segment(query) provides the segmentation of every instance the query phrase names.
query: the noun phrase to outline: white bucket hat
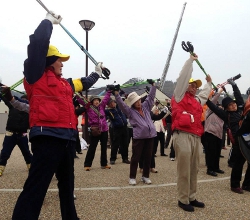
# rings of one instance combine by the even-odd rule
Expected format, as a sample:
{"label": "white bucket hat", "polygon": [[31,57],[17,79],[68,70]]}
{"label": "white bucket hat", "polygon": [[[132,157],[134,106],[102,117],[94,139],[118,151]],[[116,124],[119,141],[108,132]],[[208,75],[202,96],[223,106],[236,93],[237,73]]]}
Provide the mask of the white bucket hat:
{"label": "white bucket hat", "polygon": [[137,101],[142,98],[140,97],[142,96],[140,96],[135,92],[133,92],[129,94],[127,98],[130,106],[131,106]]}

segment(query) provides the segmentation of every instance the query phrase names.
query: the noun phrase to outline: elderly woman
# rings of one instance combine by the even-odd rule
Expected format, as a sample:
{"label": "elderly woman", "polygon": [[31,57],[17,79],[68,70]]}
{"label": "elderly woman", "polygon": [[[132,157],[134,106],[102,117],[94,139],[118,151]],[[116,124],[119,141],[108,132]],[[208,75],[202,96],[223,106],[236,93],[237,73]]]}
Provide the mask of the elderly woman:
{"label": "elderly woman", "polygon": [[154,103],[154,101],[156,90],[155,84],[156,83],[152,82],[152,87],[146,100],[141,104],[141,97],[135,92],[130,93],[128,96],[128,100],[130,107],[125,104],[121,98],[118,91],[115,91],[115,96],[117,103],[121,109],[127,116],[130,122],[133,127],[132,154],[130,168],[129,185],[136,185],[136,174],[139,160],[142,154],[144,155],[143,174],[141,180],[142,181],[147,184],[151,184],[151,180],[149,179],[149,175],[151,159],[152,151],[154,142],[154,138],[157,135],[156,130],[151,118],[150,112]]}

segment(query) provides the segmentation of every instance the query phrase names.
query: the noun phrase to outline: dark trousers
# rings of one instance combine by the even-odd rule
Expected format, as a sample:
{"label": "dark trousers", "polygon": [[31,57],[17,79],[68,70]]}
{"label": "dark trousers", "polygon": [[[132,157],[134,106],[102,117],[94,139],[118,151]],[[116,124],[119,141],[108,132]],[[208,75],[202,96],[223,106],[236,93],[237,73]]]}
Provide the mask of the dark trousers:
{"label": "dark trousers", "polygon": [[91,167],[92,165],[93,160],[95,155],[97,145],[100,140],[101,148],[101,153],[100,162],[101,166],[106,166],[107,164],[107,147],[108,135],[108,131],[104,131],[106,132],[101,132],[101,135],[97,136],[94,136],[90,135],[90,145],[87,151],[86,157],[85,158],[84,167]]}
{"label": "dark trousers", "polygon": [[210,133],[206,132],[205,132],[204,136],[206,141],[205,150],[206,163],[207,165],[207,170],[214,171],[219,169],[219,165],[221,149],[221,139],[220,139],[214,135]]}
{"label": "dark trousers", "polygon": [[227,138],[227,144],[229,147],[230,143],[230,139],[228,135],[227,134],[226,140]]}
{"label": "dark trousers", "polygon": [[[165,140],[164,133],[162,132],[157,132],[157,136],[154,139],[153,143],[153,147],[152,151],[151,158],[150,168],[155,168],[156,164],[155,166],[155,155],[157,151],[158,143],[160,140],[160,147],[161,155],[165,154],[164,153],[164,144]],[[142,169],[143,169],[144,163],[144,156],[142,153],[139,163],[139,167]]]}
{"label": "dark trousers", "polygon": [[172,134],[172,127],[171,129],[172,123],[167,123],[167,135],[165,145],[166,149],[167,148],[170,142]]}
{"label": "dark trousers", "polygon": [[[156,136],[153,141],[153,144],[151,157],[150,168],[155,168],[156,164],[155,166],[155,144],[158,138]],[[142,169],[143,169],[144,163],[144,154],[142,154],[139,161],[139,168]]]}
{"label": "dark trousers", "polygon": [[128,158],[128,130],[127,126],[123,126],[125,127],[115,128],[113,128],[113,138],[111,150],[111,154],[110,161],[114,161],[117,159],[117,155],[118,149],[119,148],[123,160],[127,160]]}
{"label": "dark trousers", "polygon": [[32,155],[29,149],[28,140],[27,136],[25,135],[24,137],[22,133],[14,133],[10,136],[5,135],[3,143],[3,147],[1,151],[0,158],[0,165],[6,166],[7,162],[8,158],[9,159],[12,152],[15,146],[18,145],[18,146],[21,151],[24,158],[26,162],[26,164],[30,164],[31,163]]}
{"label": "dark trousers", "polygon": [[172,141],[170,149],[170,158],[175,158],[175,151],[173,145],[173,141]]}
{"label": "dark trousers", "polygon": [[149,177],[150,166],[151,160],[152,151],[153,151],[154,138],[150,138],[146,139],[133,139],[132,142],[132,154],[130,166],[130,178],[136,179],[136,175],[138,166],[138,163],[141,157],[142,154],[144,158],[143,167],[143,176],[147,178]]}
{"label": "dark trousers", "polygon": [[[164,133],[162,132],[157,132],[157,136],[155,138],[154,136],[153,147],[151,157],[150,169],[151,168],[155,168],[156,164],[155,166],[155,155],[157,151],[158,143],[160,140],[161,148],[160,147],[161,154],[164,154],[164,144],[165,140]],[[142,153],[142,155],[139,162],[139,166],[142,170],[143,169],[144,163],[144,156]]]}
{"label": "dark trousers", "polygon": [[226,134],[226,130],[227,129],[223,128],[223,133],[221,143],[221,150],[224,146],[225,148]]}
{"label": "dark trousers", "polygon": [[236,147],[233,143],[232,146],[229,152],[228,162],[228,166],[229,164],[232,168],[234,164],[235,164],[238,152],[238,150],[234,150],[235,148],[239,148],[236,144]]}
{"label": "dark trousers", "polygon": [[[167,123],[167,134],[165,146],[167,148],[169,144],[173,133],[172,130],[172,123]],[[175,158],[175,151],[173,147],[173,140],[170,147],[170,158]]]}
{"label": "dark trousers", "polygon": [[39,217],[40,211],[49,185],[54,174],[56,174],[58,181],[59,197],[60,201],[61,215],[63,220],[78,219],[76,212],[73,195],[74,187],[74,156],[75,148],[71,141],[50,136],[40,136],[32,138],[32,148],[33,156],[31,166],[28,177],[24,185],[23,190],[20,195],[15,206],[12,218],[14,220],[37,220]]}
{"label": "dark trousers", "polygon": [[128,131],[128,147],[132,138],[133,140],[133,128],[130,128],[129,126]]}
{"label": "dark trousers", "polygon": [[110,147],[112,148],[114,136],[113,133],[113,127],[109,126],[109,130],[108,133],[109,131],[110,141]]}
{"label": "dark trousers", "polygon": [[81,151],[81,145],[79,136],[79,132],[77,131],[76,139],[75,148],[75,149],[77,153],[81,153],[82,149]]}
{"label": "dark trousers", "polygon": [[[233,148],[235,155],[235,162],[232,168],[231,174],[231,178],[230,181],[231,187],[235,188],[240,187],[240,183],[242,176],[243,167],[246,161],[245,157],[243,156],[241,152],[238,144],[236,144],[235,146],[234,144],[234,150]],[[250,186],[250,171],[249,164],[248,162],[247,168],[242,186]],[[237,141],[235,142],[237,143]]]}
{"label": "dark trousers", "polygon": [[82,137],[86,142],[85,131],[85,125],[82,125]]}
{"label": "dark trousers", "polygon": [[[156,154],[158,145],[159,141],[160,143],[160,154],[163,155],[164,153],[164,147],[165,137],[163,132],[157,132],[157,135],[154,139],[154,154]],[[170,137],[171,139],[171,136]]]}

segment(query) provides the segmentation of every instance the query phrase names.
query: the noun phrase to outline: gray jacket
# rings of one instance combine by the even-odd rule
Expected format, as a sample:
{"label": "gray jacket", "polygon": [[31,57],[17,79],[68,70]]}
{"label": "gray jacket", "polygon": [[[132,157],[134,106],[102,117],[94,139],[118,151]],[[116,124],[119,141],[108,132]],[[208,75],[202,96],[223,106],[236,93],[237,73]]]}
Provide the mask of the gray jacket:
{"label": "gray jacket", "polygon": [[[204,127],[205,132],[211,133],[212,134],[222,140],[223,130],[224,121],[218,117],[215,113],[208,108],[206,112],[205,126]],[[211,101],[215,104],[217,102],[220,95],[220,93],[216,93]]]}

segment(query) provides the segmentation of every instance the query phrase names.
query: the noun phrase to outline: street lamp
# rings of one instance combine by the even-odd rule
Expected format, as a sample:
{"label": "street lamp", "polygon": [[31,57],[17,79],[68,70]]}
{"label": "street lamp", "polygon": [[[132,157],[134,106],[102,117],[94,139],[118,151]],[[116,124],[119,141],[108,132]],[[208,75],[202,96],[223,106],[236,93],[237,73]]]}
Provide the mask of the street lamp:
{"label": "street lamp", "polygon": [[[81,26],[86,32],[86,49],[88,52],[88,31],[90,31],[95,25],[96,24],[92,21],[88,20],[82,20],[80,21],[79,22],[79,23]],[[88,126],[88,117],[86,112],[85,115],[85,124],[84,131],[81,131],[84,133],[84,137],[83,138],[87,141],[85,142],[89,143]],[[88,75],[88,57],[86,54],[86,78]],[[86,95],[85,93],[86,99],[88,99],[88,93],[86,89]]]}

